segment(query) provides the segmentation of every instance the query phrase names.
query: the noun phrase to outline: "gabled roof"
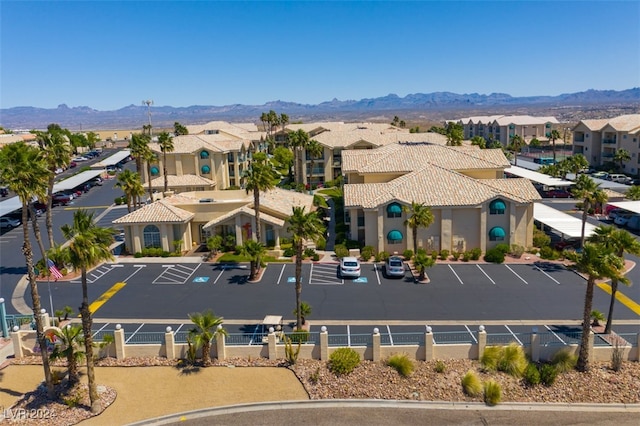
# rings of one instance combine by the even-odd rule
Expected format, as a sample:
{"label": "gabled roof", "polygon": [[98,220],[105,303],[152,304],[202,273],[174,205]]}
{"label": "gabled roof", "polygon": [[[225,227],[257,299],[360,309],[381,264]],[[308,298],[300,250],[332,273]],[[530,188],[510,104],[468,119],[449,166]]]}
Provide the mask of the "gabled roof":
{"label": "gabled roof", "polygon": [[560,122],[554,117],[535,117],[527,115],[522,115],[518,116],[503,116],[495,120],[499,126],[505,126],[510,124],[519,125],[539,125],[548,123],[552,123],[556,124]]}
{"label": "gabled roof", "polygon": [[[243,146],[246,150],[251,144],[251,140],[247,139],[241,139],[237,137],[221,134],[202,134],[198,135],[184,135],[173,137],[174,150],[167,155],[176,154],[192,154],[202,150],[206,150],[210,152],[226,153],[233,151],[240,151]],[[151,150],[157,153],[162,152],[158,143],[148,143]]]}
{"label": "gabled roof", "polygon": [[241,134],[249,132],[258,132],[257,126],[253,123],[231,123],[223,121],[212,121],[204,124],[188,125],[186,127],[190,134],[201,134],[208,130],[220,130],[232,134]]}
{"label": "gabled roof", "polygon": [[[201,176],[189,174],[177,176],[175,175],[167,175],[168,181],[168,186],[172,188],[185,187],[192,187],[199,186],[212,187],[216,185],[216,182]],[[164,188],[164,178],[165,177],[162,176],[152,179],[151,184],[152,188]]]}
{"label": "gabled roof", "polygon": [[313,209],[313,196],[299,192],[286,190],[278,188],[274,188],[266,192],[261,192],[260,197],[260,202],[261,210],[266,209],[287,217],[291,215],[293,207],[305,207],[307,213]]}
{"label": "gabled roof", "polygon": [[349,148],[361,142],[366,142],[375,147],[386,145],[391,143],[406,142],[426,142],[446,144],[446,137],[436,133],[410,133],[405,131],[391,130],[383,131],[372,129],[366,129],[358,128],[347,130],[326,131],[315,136],[313,138],[321,144],[330,148]]}
{"label": "gabled roof", "polygon": [[607,126],[610,126],[614,129],[619,132],[623,132],[634,133],[640,130],[640,114],[630,114],[628,115],[624,115],[611,119],[607,122]]}
{"label": "gabled roof", "polygon": [[[233,210],[225,214],[215,218],[206,223],[203,227],[205,229],[209,228],[223,222],[236,216],[239,214],[244,214],[253,217],[255,216],[255,210],[246,206]],[[261,222],[265,222],[282,228],[285,224],[285,220],[277,218],[268,214],[261,212],[260,217]]]}
{"label": "gabled roof", "polygon": [[187,223],[194,215],[194,213],[189,212],[172,205],[162,200],[143,206],[142,208],[113,221],[113,224],[158,223]]}

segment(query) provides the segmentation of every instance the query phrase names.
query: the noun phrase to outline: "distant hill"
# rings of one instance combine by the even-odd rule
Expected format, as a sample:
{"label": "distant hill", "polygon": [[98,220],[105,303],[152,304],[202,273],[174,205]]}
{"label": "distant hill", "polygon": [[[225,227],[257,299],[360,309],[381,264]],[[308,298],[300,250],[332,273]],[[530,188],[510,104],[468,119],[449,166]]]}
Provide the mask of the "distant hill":
{"label": "distant hill", "polygon": [[[603,118],[640,111],[640,87],[620,91],[606,90],[594,90],[550,96],[514,97],[504,93],[480,94],[458,94],[449,92],[417,93],[402,97],[392,94],[383,97],[341,101],[336,99],[315,105],[287,102],[279,100],[260,105],[190,106],[186,107],[152,106],[152,123],[155,128],[170,127],[177,121],[183,124],[193,124],[216,120],[258,122],[261,113],[271,110],[289,115],[292,121],[348,120],[387,121],[397,114],[403,118],[439,120],[458,118],[469,115],[500,114],[517,114],[554,115],[561,121],[573,121],[588,118]],[[142,105],[130,105],[114,111],[99,111],[86,106],[72,107],[63,104],[55,108],[19,107],[0,109],[0,126],[11,129],[44,129],[49,123],[56,123],[71,130],[141,128],[147,121],[147,107]]]}

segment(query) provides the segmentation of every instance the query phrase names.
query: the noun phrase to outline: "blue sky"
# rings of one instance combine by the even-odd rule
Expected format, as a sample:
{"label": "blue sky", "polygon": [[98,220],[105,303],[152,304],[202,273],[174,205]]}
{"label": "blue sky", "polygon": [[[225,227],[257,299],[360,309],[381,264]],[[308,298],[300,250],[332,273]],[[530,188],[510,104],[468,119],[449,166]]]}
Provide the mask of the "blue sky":
{"label": "blue sky", "polygon": [[111,110],[152,98],[156,104],[173,106],[246,104],[257,105],[276,100],[315,104],[335,98],[342,100],[445,91],[460,93],[507,93],[515,96],[550,95],[594,89],[621,90],[640,86],[640,1],[477,1],[299,2],[133,1],[0,1],[0,107],[31,106],[51,108],[61,104]]}

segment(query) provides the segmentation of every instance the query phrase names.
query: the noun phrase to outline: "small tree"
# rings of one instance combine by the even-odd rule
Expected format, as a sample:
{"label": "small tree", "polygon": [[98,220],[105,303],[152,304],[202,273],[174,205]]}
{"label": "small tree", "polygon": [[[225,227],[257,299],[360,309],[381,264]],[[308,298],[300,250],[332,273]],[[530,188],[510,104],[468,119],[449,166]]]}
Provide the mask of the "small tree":
{"label": "small tree", "polygon": [[219,335],[227,335],[227,331],[222,328],[223,318],[215,316],[212,310],[208,310],[201,313],[193,313],[189,314],[189,319],[194,323],[195,327],[189,331],[190,340],[193,344],[195,349],[202,348],[202,358],[203,366],[209,366],[211,362],[210,354],[211,348],[211,341]]}
{"label": "small tree", "polygon": [[[306,322],[306,317],[310,316],[312,312],[312,309],[310,305],[306,302],[302,301],[300,304],[301,323],[303,326]],[[298,313],[297,309],[294,309],[293,313],[297,318]]]}
{"label": "small tree", "polygon": [[72,387],[79,382],[78,366],[86,354],[81,350],[84,343],[82,335],[82,325],[68,325],[60,329],[54,329],[53,333],[61,341],[61,345],[55,345],[54,349],[50,356],[51,361],[63,358],[67,360],[68,378],[69,387]]}
{"label": "small tree", "polygon": [[266,248],[259,242],[252,240],[248,240],[241,247],[241,254],[249,258],[250,260],[250,274],[249,281],[255,280],[257,276],[261,266],[262,258],[266,252]]}
{"label": "small tree", "polygon": [[426,270],[434,265],[435,263],[434,259],[430,256],[427,253],[424,249],[418,249],[413,261],[414,265],[419,273],[419,281],[422,281],[426,279]]}

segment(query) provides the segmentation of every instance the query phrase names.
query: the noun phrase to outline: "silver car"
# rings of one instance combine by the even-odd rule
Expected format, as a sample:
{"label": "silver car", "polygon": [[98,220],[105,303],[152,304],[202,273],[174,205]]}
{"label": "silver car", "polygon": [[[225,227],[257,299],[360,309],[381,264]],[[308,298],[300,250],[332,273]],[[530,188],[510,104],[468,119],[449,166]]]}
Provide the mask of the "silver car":
{"label": "silver car", "polygon": [[385,266],[385,274],[389,277],[405,277],[405,267],[403,261],[403,259],[397,256],[392,256],[387,259]]}
{"label": "silver car", "polygon": [[340,262],[340,269],[339,269],[341,277],[358,278],[360,277],[360,270],[361,272],[360,264],[357,258],[353,257],[343,257]]}

